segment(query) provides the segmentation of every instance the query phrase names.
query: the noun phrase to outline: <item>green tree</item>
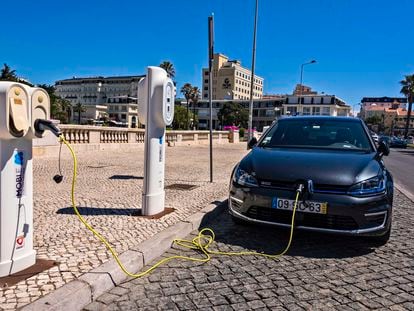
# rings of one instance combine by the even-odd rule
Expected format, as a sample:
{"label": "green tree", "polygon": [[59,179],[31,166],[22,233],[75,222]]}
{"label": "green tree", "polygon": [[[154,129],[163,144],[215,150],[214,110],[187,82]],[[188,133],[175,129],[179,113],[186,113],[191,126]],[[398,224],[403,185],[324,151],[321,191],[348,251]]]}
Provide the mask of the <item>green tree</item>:
{"label": "green tree", "polygon": [[380,117],[380,115],[374,115],[365,119],[365,122],[369,125],[373,126],[378,126],[378,131],[380,132],[384,132],[385,130],[384,120],[385,116],[383,113]]}
{"label": "green tree", "polygon": [[219,119],[222,126],[230,125],[234,125],[240,127],[247,127],[248,117],[248,111],[240,103],[230,102],[226,102],[218,112],[217,115]]}
{"label": "green tree", "polygon": [[[187,118],[188,116],[186,108],[182,106],[181,106],[176,105],[174,109],[174,117],[172,126],[174,130],[180,130],[187,129]],[[190,117],[197,122],[197,116],[196,116],[191,113],[190,112]]]}
{"label": "green tree", "polygon": [[407,139],[409,126],[412,110],[412,105],[414,97],[414,74],[412,75],[406,75],[404,80],[400,81],[400,83],[402,86],[400,92],[406,96],[408,101],[408,106],[407,117],[404,134],[405,139]]}
{"label": "green tree", "polygon": [[382,122],[382,118],[378,115],[373,115],[373,116],[366,118],[365,121],[367,124],[378,125]]}
{"label": "green tree", "polygon": [[[191,94],[191,100],[193,108],[193,116],[196,116],[195,108],[199,100],[200,96],[200,90],[197,86],[193,87]],[[196,123],[198,126],[198,122],[197,124],[194,118],[193,119],[193,128],[195,131],[196,127]]]}
{"label": "green tree", "polygon": [[1,68],[0,81],[9,81],[22,83],[30,86],[33,87],[34,85],[25,79],[17,77],[16,70],[12,70],[10,66],[5,63],[4,64],[4,65],[2,69]]}
{"label": "green tree", "polygon": [[81,124],[81,114],[82,112],[86,112],[86,110],[85,106],[81,103],[77,103],[73,108],[73,111],[77,113],[78,113],[78,124]]}
{"label": "green tree", "polygon": [[11,67],[5,63],[2,69],[1,70],[0,80],[5,81],[14,81],[16,82],[20,79],[17,77],[16,70],[11,70]]}
{"label": "green tree", "polygon": [[50,114],[52,119],[57,119],[61,121],[61,123],[69,123],[69,117],[70,113],[71,105],[69,101],[60,97],[55,94],[55,88],[53,85],[43,84],[39,84],[38,87],[42,88],[48,93],[50,100]]}
{"label": "green tree", "polygon": [[164,61],[158,66],[164,69],[167,73],[168,77],[171,77],[169,78],[174,79],[175,75],[175,70],[174,66],[171,62],[167,61]]}
{"label": "green tree", "polygon": [[180,91],[184,96],[187,102],[187,112],[186,129],[189,129],[189,103],[192,97],[193,87],[190,83],[185,83],[181,89]]}

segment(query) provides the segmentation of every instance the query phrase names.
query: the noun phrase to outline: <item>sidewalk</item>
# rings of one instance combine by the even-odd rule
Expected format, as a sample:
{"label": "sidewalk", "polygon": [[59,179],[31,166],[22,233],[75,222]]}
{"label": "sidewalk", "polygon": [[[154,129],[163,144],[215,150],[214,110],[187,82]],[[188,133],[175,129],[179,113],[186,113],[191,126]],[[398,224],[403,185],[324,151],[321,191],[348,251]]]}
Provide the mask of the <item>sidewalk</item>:
{"label": "sidewalk", "polygon": [[[127,152],[116,151],[83,153],[78,155],[79,165],[76,193],[78,205],[86,220],[105,236],[118,253],[123,253],[169,227],[191,216],[217,199],[226,196],[231,170],[246,152],[246,144],[215,145],[214,154],[214,184],[209,184],[208,146],[175,147],[166,149],[166,187],[176,184],[190,184],[198,187],[188,190],[166,189],[166,206],[176,210],[158,221],[130,216],[140,208],[141,202],[143,167],[143,151]],[[58,172],[57,158],[48,158],[34,159],[34,243],[38,258],[58,261],[59,265],[6,289],[0,290],[0,308],[5,310],[19,308],[52,292],[89,271],[100,266],[111,258],[105,248],[79,221],[72,211],[70,199],[70,180],[73,163],[66,152],[62,161],[64,180],[61,184],[55,184],[51,178]]]}

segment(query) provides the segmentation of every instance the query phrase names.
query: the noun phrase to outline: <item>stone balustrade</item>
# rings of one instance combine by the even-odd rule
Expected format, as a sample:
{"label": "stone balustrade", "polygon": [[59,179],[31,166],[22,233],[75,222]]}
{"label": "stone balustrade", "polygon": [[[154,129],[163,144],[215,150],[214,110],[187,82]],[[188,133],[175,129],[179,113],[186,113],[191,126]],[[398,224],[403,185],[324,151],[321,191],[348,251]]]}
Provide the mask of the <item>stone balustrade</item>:
{"label": "stone balustrade", "polygon": [[[66,140],[72,144],[87,144],[132,143],[144,143],[145,129],[116,128],[112,127],[90,126],[68,125],[59,125]],[[170,145],[174,145],[178,143],[209,143],[209,131],[195,131],[173,130],[166,130],[166,142]],[[232,134],[227,131],[213,131],[213,141],[216,143],[224,143],[229,142]]]}

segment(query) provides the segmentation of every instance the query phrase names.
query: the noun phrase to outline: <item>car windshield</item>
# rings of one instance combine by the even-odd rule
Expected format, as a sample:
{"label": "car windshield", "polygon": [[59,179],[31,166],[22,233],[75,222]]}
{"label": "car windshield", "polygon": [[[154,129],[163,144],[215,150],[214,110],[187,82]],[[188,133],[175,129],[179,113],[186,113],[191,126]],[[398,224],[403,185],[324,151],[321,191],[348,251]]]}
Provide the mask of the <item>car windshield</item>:
{"label": "car windshield", "polygon": [[372,148],[369,139],[360,122],[341,120],[301,120],[281,120],[272,128],[260,142],[259,147],[272,148],[310,148],[359,151],[371,152]]}

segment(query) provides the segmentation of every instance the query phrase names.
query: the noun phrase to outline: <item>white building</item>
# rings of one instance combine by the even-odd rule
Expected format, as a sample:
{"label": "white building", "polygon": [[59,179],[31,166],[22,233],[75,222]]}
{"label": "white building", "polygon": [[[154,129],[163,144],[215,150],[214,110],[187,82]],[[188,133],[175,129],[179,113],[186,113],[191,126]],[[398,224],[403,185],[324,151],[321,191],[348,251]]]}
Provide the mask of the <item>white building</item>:
{"label": "white building", "polygon": [[[112,120],[127,123],[129,127],[137,124],[137,112],[138,82],[145,76],[140,76],[97,77],[75,78],[56,81],[55,86],[57,95],[69,101],[73,107],[80,103],[88,111],[81,113],[81,123],[87,123],[91,117],[97,119],[106,115]],[[71,114],[73,120],[77,121],[77,112]],[[104,113],[103,106],[108,107]]]}
{"label": "white building", "polygon": [[[287,116],[304,115],[349,116],[352,108],[342,100],[334,95],[305,95],[301,96],[300,105],[298,96],[292,95],[276,95],[267,97],[262,99],[254,99],[253,106],[252,126],[261,132],[263,127],[271,124],[277,118],[284,115]],[[223,107],[224,103],[232,102],[240,104],[244,109],[248,110],[249,104],[249,100],[213,100],[212,119],[214,129],[220,129],[224,126],[233,124],[222,124],[218,117],[218,111]],[[199,100],[195,109],[198,117],[198,129],[209,129],[209,104],[208,100]],[[177,99],[176,104],[186,106],[186,100]]]}
{"label": "white building", "polygon": [[338,116],[350,116],[351,111],[351,107],[345,103],[345,101],[334,95],[321,95],[287,95],[285,100],[284,109],[285,109],[284,113],[292,115],[315,115]]}

